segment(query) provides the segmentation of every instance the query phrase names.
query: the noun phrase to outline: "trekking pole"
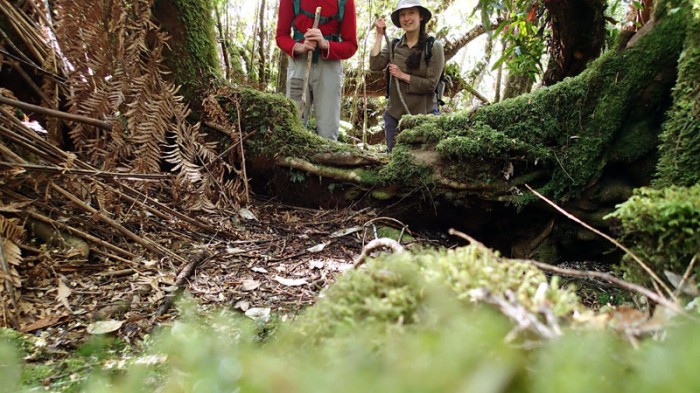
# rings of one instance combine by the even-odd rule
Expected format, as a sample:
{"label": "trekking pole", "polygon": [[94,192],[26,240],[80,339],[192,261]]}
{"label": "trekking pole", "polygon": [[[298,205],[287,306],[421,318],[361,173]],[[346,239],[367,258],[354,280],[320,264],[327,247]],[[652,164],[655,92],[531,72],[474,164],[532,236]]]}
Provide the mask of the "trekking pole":
{"label": "trekking pole", "polygon": [[[389,91],[391,90],[391,81],[393,80],[396,87],[399,98],[402,105],[406,113],[410,115],[411,114],[404,99],[403,95],[400,89],[399,81],[396,77],[392,77],[389,81],[390,84]],[[384,32],[384,38],[389,51],[390,62],[393,63],[394,57],[393,48],[387,32],[385,27]]]}
{"label": "trekking pole", "polygon": [[[305,73],[303,84],[303,88],[301,106],[301,116],[303,120],[306,120],[306,107],[307,95],[309,91],[309,87],[308,87],[310,75],[312,64],[313,55],[315,51],[309,51],[307,54],[307,67]],[[319,23],[321,11],[321,7],[317,7],[315,11],[315,17],[312,29],[313,28],[317,28]]]}

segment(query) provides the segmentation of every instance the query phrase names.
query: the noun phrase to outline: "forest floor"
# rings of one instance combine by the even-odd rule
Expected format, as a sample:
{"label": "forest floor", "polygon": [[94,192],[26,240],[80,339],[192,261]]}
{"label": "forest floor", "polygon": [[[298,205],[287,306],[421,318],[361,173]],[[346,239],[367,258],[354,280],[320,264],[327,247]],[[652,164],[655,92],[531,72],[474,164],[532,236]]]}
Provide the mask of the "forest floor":
{"label": "forest floor", "polygon": [[[177,266],[169,259],[132,261],[118,258],[98,257],[87,261],[71,258],[70,254],[52,252],[50,258],[40,254],[26,258],[19,270],[24,284],[15,291],[19,311],[19,331],[25,335],[24,356],[28,366],[23,378],[27,384],[55,388],[67,385],[80,374],[74,368],[84,369],[96,366],[86,359],[75,363],[75,356],[98,337],[106,336],[119,341],[122,349],[134,350],[156,327],[171,324],[177,318],[177,306],[170,301],[184,289],[202,310],[224,309],[242,313],[254,319],[264,315],[273,315],[280,321],[292,319],[301,310],[313,304],[320,291],[335,281],[336,276],[351,268],[369,241],[381,237],[397,239],[404,246],[454,246],[458,241],[441,234],[421,234],[413,231],[397,220],[381,216],[376,210],[333,209],[321,210],[290,206],[278,201],[257,199],[245,208],[226,216],[205,215],[198,217],[223,231],[214,235],[170,228],[159,233],[151,230],[148,237],[175,252],[196,267],[189,274],[183,273],[187,266]],[[9,308],[3,307],[4,326],[8,326]],[[185,279],[181,287],[177,286],[178,276]]]}

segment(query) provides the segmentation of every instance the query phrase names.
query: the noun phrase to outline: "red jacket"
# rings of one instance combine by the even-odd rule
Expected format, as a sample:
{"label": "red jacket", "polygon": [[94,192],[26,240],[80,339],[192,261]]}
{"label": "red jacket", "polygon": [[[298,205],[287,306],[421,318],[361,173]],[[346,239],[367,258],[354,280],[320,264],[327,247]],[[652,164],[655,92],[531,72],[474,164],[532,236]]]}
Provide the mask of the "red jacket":
{"label": "red jacket", "polygon": [[[343,21],[339,23],[336,18],[318,26],[323,35],[340,34],[341,42],[329,41],[329,51],[323,51],[322,55],[323,59],[338,60],[347,59],[354,55],[358,47],[356,35],[356,14],[354,0],[346,0]],[[297,29],[301,32],[305,32],[313,26],[314,19],[301,13],[294,18],[294,11],[293,0],[281,0],[279,9],[276,32],[276,41],[281,50],[290,56],[294,56],[293,49],[295,42],[292,36],[292,20]],[[320,16],[329,17],[338,14],[338,0],[301,0],[299,7],[313,15],[318,6],[322,7]]]}

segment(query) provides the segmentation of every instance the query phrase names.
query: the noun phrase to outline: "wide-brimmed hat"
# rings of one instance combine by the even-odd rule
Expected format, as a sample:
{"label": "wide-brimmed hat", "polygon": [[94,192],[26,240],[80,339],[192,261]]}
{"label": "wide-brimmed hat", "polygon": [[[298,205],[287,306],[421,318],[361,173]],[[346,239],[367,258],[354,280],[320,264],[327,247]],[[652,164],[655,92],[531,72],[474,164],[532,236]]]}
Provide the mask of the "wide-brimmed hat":
{"label": "wide-brimmed hat", "polygon": [[396,6],[391,14],[391,19],[395,26],[400,27],[399,16],[400,10],[409,8],[418,7],[423,17],[423,23],[427,23],[432,17],[432,13],[428,9],[423,6],[420,0],[399,0]]}

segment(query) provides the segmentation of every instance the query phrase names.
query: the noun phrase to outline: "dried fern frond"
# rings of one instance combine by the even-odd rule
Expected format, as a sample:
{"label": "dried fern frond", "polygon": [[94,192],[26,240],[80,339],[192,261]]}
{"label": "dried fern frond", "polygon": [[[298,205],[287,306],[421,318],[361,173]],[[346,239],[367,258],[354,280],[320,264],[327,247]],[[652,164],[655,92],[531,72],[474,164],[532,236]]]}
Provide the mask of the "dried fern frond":
{"label": "dried fern frond", "polygon": [[[0,214],[0,272],[2,280],[5,284],[11,284],[12,288],[17,288],[21,287],[21,280],[16,268],[22,261],[21,251],[18,245],[21,241],[24,235],[24,229],[18,225],[16,219],[10,219]],[[7,285],[1,285],[0,291],[9,289]]]}
{"label": "dried fern frond", "polygon": [[165,71],[162,67],[162,54],[167,38],[151,21],[151,0],[96,2],[88,0],[60,0],[55,4],[62,16],[57,31],[66,55],[73,66],[70,81],[74,93],[69,99],[70,111],[81,115],[110,120],[114,126],[110,132],[79,124],[68,133],[81,157],[104,170],[116,170],[137,173],[150,173],[159,172],[163,160],[173,164],[177,173],[172,191],[189,210],[210,210],[238,205],[242,201],[240,179],[236,169],[217,156],[216,146],[206,141],[198,126],[187,123],[188,110],[177,94],[177,87],[164,79]]}

